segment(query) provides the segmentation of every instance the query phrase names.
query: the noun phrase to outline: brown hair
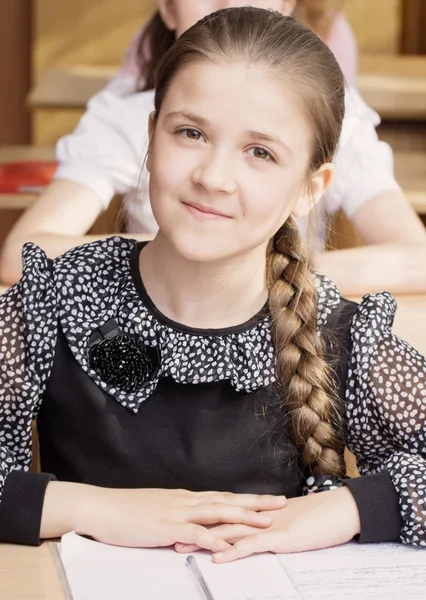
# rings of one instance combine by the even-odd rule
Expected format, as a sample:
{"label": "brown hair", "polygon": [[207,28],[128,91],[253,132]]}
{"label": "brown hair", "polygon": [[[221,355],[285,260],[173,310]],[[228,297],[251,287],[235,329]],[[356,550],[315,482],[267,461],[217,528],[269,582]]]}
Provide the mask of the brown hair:
{"label": "brown hair", "polygon": [[[334,56],[324,43],[309,30],[283,14],[249,7],[222,10],[206,17],[188,30],[179,38],[160,63],[155,83],[155,123],[158,118],[164,97],[171,82],[183,65],[196,61],[212,63],[239,63],[262,66],[263,72],[270,72],[274,79],[284,81],[287,90],[292,91],[312,125],[312,145],[309,169],[310,173],[332,159],[339,139],[344,111],[344,79]],[[335,400],[330,390],[328,367],[324,357],[323,343],[317,331],[317,312],[316,289],[299,231],[290,217],[270,242],[267,259],[267,272],[272,329],[276,354],[276,375],[283,394],[294,442],[300,447],[304,466],[311,471],[340,476],[344,474],[343,448]]]}
{"label": "brown hair", "polygon": [[[140,70],[140,90],[146,90],[153,89],[155,73],[163,56],[175,41],[175,32],[168,29],[157,11],[148,22],[141,37],[138,50],[138,54]],[[330,29],[337,10],[342,8],[343,0],[298,0],[294,17],[313,30],[322,40],[327,40]]]}

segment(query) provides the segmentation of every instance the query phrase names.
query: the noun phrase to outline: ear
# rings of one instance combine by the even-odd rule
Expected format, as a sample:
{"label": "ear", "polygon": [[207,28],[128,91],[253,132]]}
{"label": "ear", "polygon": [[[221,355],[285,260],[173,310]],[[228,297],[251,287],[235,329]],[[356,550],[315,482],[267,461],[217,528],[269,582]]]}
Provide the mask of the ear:
{"label": "ear", "polygon": [[151,158],[150,160],[151,152],[150,153],[151,148],[152,140],[155,128],[155,112],[153,111],[149,114],[148,125],[148,148],[146,162],[146,168],[149,173],[150,173],[151,165]]}
{"label": "ear", "polygon": [[175,0],[156,0],[158,11],[164,23],[169,30],[174,31],[177,29],[177,25],[175,9]]}
{"label": "ear", "polygon": [[283,14],[288,16],[292,15],[296,7],[297,1],[298,0],[282,0],[283,5],[282,10]]}
{"label": "ear", "polygon": [[335,169],[333,163],[325,163],[312,175],[304,193],[299,198],[292,212],[293,216],[298,217],[306,217],[319,201],[329,187],[333,179]]}

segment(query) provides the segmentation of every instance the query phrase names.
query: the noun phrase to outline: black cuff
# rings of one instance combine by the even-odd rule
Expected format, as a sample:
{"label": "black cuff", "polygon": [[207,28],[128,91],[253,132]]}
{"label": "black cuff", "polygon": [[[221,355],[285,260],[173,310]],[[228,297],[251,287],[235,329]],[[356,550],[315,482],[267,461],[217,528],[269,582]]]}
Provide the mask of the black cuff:
{"label": "black cuff", "polygon": [[33,545],[40,545],[40,529],[45,492],[49,481],[56,479],[53,475],[41,473],[30,473],[22,471],[12,471],[6,479],[0,502],[0,542]]}
{"label": "black cuff", "polygon": [[359,513],[361,525],[361,533],[356,539],[362,543],[398,541],[401,534],[402,522],[399,504],[399,498],[387,471],[381,471],[380,473],[344,480],[343,484],[349,488],[355,499]]}

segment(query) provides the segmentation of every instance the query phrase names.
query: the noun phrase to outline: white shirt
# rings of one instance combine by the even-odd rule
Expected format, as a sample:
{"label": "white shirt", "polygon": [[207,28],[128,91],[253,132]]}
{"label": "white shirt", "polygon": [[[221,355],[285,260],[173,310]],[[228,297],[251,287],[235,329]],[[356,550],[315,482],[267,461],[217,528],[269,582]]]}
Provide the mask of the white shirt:
{"label": "white shirt", "polygon": [[[108,86],[89,101],[86,112],[73,133],[60,139],[57,145],[57,158],[60,163],[54,179],[66,179],[83,185],[98,195],[106,209],[115,193],[127,194],[126,207],[129,215],[128,230],[134,233],[156,233],[157,226],[151,210],[147,188],[147,172],[143,165],[147,149],[149,113],[153,110],[154,91],[132,93],[135,85],[133,76],[128,76],[113,79]],[[386,143],[379,141],[375,128],[381,122],[377,113],[367,106],[355,89],[349,88],[346,94],[346,111],[339,145],[335,158],[336,173],[329,190],[324,197],[323,214],[325,219],[343,209],[349,219],[369,199],[385,191],[400,189],[394,178],[392,151]],[[324,222],[319,229],[324,231]]]}

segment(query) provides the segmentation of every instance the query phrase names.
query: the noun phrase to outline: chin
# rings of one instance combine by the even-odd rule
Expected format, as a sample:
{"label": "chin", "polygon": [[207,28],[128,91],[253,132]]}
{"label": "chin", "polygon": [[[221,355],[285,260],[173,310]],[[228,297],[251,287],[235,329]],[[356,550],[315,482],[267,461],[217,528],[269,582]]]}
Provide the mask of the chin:
{"label": "chin", "polygon": [[217,239],[210,239],[206,236],[184,234],[180,236],[174,236],[171,241],[174,248],[179,255],[187,261],[198,262],[214,262],[223,260],[231,256],[230,248],[224,239],[217,236]]}

